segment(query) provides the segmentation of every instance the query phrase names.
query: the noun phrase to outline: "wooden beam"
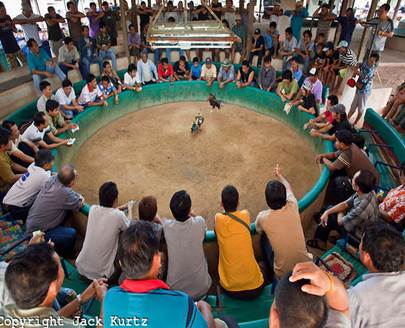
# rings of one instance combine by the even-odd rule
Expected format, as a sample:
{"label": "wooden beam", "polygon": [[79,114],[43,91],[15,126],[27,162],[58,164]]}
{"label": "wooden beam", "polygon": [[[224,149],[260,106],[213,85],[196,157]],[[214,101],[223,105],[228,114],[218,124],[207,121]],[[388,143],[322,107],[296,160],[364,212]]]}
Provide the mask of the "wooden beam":
{"label": "wooden beam", "polygon": [[[366,34],[368,30],[368,27],[365,27],[363,31],[360,43],[359,49],[357,53],[358,55],[358,60],[360,60],[362,51],[365,48],[363,47],[367,47],[366,37]],[[377,8],[378,2],[378,0],[372,0],[369,11],[367,17],[367,21],[374,17]]]}
{"label": "wooden beam", "polygon": [[249,2],[248,13],[248,24],[247,29],[246,52],[246,56],[247,60],[249,58],[252,47],[252,43],[254,24],[254,9],[256,4],[256,0],[252,0]]}
{"label": "wooden beam", "polygon": [[120,0],[120,7],[119,5],[120,10],[121,24],[123,35],[123,43],[126,57],[128,58],[128,63],[130,62],[130,58],[128,46],[128,34],[126,22],[125,0]]}
{"label": "wooden beam", "polygon": [[394,22],[397,17],[398,12],[401,6],[401,4],[402,0],[397,0],[397,3],[395,7],[393,17],[392,19]]}

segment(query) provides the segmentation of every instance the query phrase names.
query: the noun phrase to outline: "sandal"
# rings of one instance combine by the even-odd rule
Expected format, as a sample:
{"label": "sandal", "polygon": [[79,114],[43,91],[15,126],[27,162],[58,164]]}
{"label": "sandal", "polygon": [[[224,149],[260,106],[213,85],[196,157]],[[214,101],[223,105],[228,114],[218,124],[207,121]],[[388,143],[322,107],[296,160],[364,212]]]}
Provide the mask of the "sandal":
{"label": "sandal", "polygon": [[321,241],[317,239],[311,239],[313,240],[308,240],[306,243],[307,246],[318,249],[322,251],[324,251],[327,249],[324,247],[320,246],[320,244],[319,244]]}

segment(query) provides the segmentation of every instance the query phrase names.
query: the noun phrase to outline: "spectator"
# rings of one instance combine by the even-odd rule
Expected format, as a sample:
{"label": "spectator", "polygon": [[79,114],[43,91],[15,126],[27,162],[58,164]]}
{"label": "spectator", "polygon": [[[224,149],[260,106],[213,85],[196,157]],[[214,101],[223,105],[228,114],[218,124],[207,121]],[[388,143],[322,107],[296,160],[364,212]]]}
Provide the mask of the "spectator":
{"label": "spectator", "polygon": [[124,85],[125,89],[130,90],[137,91],[135,92],[140,92],[142,89],[140,85],[139,78],[137,72],[136,64],[130,64],[129,63],[127,72],[124,75]]}
{"label": "spectator", "polygon": [[352,35],[357,23],[357,18],[355,17],[353,8],[347,8],[345,13],[339,16],[337,19],[341,27],[341,31],[339,39],[339,42],[345,40],[350,46],[352,38]]}
{"label": "spectator", "polygon": [[19,179],[26,170],[25,168],[17,164],[12,162],[7,152],[11,151],[11,134],[9,130],[0,127],[0,197],[4,196],[15,182]]}
{"label": "spectator", "polygon": [[250,231],[250,217],[247,210],[238,211],[239,198],[239,194],[236,188],[228,185],[222,190],[221,197],[222,205],[224,209],[224,213],[217,213],[215,217],[215,230],[217,238],[219,250],[219,257],[218,272],[221,286],[229,296],[239,299],[246,300],[251,300],[259,297],[264,287],[264,280],[258,264],[255,259]]}
{"label": "spectator", "polygon": [[102,6],[103,15],[101,19],[101,23],[102,23],[106,26],[108,34],[110,37],[112,46],[117,46],[117,38],[118,36],[116,24],[116,17],[115,13],[111,10],[107,1],[103,1]]}
{"label": "spectator", "polygon": [[236,24],[231,28],[232,32],[236,34],[241,40],[241,42],[235,42],[232,47],[231,54],[231,62],[235,64],[235,56],[237,52],[241,55],[240,56],[241,60],[243,60],[245,56],[245,47],[247,35],[247,31],[246,26],[242,23],[242,19],[241,15],[237,14],[235,16],[235,20]]}
{"label": "spectator", "polygon": [[48,126],[47,131],[49,131],[55,136],[56,136],[67,131],[68,130],[77,128],[77,124],[67,123],[61,115],[59,109],[59,103],[55,100],[51,99],[46,102],[46,109],[45,114],[47,118]]}
{"label": "spectator", "polygon": [[67,7],[68,11],[66,13],[66,19],[68,23],[69,33],[70,36],[76,44],[78,44],[81,36],[81,19],[86,17],[84,14],[78,11],[76,3],[74,1],[70,1],[67,3]]}
{"label": "spectator", "polygon": [[396,94],[389,100],[384,108],[383,107],[382,113],[382,117],[386,120],[391,121],[398,115],[403,104],[405,104],[405,83],[402,83],[401,85],[397,87]]}
{"label": "spectator", "polygon": [[27,232],[33,232],[39,230],[45,232],[45,240],[51,239],[55,246],[55,249],[58,254],[69,259],[73,259],[75,254],[75,249],[76,231],[74,228],[63,226],[68,211],[78,211],[84,206],[84,197],[72,190],[77,176],[77,172],[72,165],[63,164],[57,175],[52,177],[44,184],[29,211],[27,219]]}
{"label": "spectator", "polygon": [[319,18],[318,19],[317,35],[318,35],[322,32],[325,36],[325,40],[328,41],[329,39],[329,34],[332,22],[336,19],[336,15],[332,13],[330,9],[330,5],[326,3],[322,3],[320,7],[319,6],[313,14],[313,17]]}
{"label": "spectator", "polygon": [[76,115],[84,110],[84,107],[78,104],[76,100],[76,95],[74,90],[72,86],[72,82],[68,79],[65,79],[62,83],[62,87],[58,89],[55,95],[55,100],[59,103],[62,116],[66,119],[72,119]]}
{"label": "spectator", "polygon": [[311,68],[308,75],[310,75],[304,80],[304,84],[308,82],[311,86],[311,92],[315,97],[318,104],[322,104],[322,99],[323,87],[322,82],[318,79],[319,71],[315,68]]}
{"label": "spectator", "polygon": [[0,40],[8,61],[10,64],[12,69],[16,69],[19,65],[19,60],[21,65],[26,61],[17,42],[14,34],[17,30],[13,21],[7,13],[6,9],[3,2],[0,2]]}
{"label": "spectator", "polygon": [[[107,287],[103,280],[95,281],[72,301],[58,312],[53,309],[53,305],[61,289],[64,279],[64,271],[59,257],[48,243],[41,243],[39,244],[29,245],[25,250],[14,256],[7,268],[5,275],[5,279],[6,285],[15,303],[5,307],[5,316],[16,322],[29,322],[41,318],[44,320],[55,320],[59,326],[70,328],[77,327],[77,319],[76,315],[81,311],[82,305],[88,302],[94,298],[102,302],[107,289]],[[75,319],[67,319],[70,317]]]}
{"label": "spectator", "polygon": [[336,78],[339,74],[339,51],[334,49],[334,45],[333,42],[327,42],[323,50],[323,61],[321,67],[322,67],[321,76],[323,85],[327,86],[331,91],[334,91]]}
{"label": "spectator", "polygon": [[153,10],[150,8],[146,6],[146,2],[145,1],[141,1],[140,6],[137,6],[136,11],[139,16],[140,20],[140,29],[142,32],[145,28],[145,26],[149,25],[150,21],[150,17],[153,16]]}
{"label": "spectator", "polygon": [[[55,136],[52,132],[47,130],[48,126],[48,119],[45,112],[38,112],[34,114],[32,123],[28,126],[22,135],[22,137],[29,140],[33,143],[38,147],[46,149],[51,149],[56,148],[63,145],[67,145],[69,139],[61,139]],[[46,138],[46,141],[43,139]]]}
{"label": "spectator", "polygon": [[212,11],[216,14],[219,19],[221,19],[222,13],[222,4],[217,0],[212,0],[210,7],[211,7]]}
{"label": "spectator", "polygon": [[251,65],[254,58],[252,57],[257,56],[257,66],[260,67],[262,62],[262,59],[265,53],[265,42],[264,38],[261,34],[260,28],[256,28],[253,35],[252,41],[252,48],[250,53],[249,62]]}
{"label": "spectator", "polygon": [[353,131],[353,127],[347,119],[346,110],[344,104],[338,104],[331,107],[329,111],[331,112],[332,123],[327,122],[326,124],[317,125],[313,126],[310,132],[311,136],[320,138],[332,141],[336,141],[336,132],[340,130],[345,130],[351,132]]}
{"label": "spectator", "polygon": [[106,76],[117,91],[119,93],[121,93],[123,89],[122,81],[121,80],[116,71],[116,70],[113,69],[109,61],[104,61],[103,66],[104,69],[102,73],[102,76]]}
{"label": "spectator", "polygon": [[282,11],[280,2],[275,2],[271,11],[270,20],[270,22],[276,22],[278,24],[279,19],[282,15],[283,13]]}
{"label": "spectator", "polygon": [[[141,313],[143,318],[148,318],[148,326],[159,327],[167,326],[167,319],[170,314],[170,326],[175,327],[181,326],[196,327],[215,326],[209,305],[202,300],[195,304],[186,293],[170,290],[169,286],[158,278],[161,260],[159,251],[160,239],[158,235],[156,225],[143,221],[137,221],[124,232],[119,243],[118,257],[124,274],[126,278],[119,287],[111,288],[106,295],[104,303],[104,318],[116,317],[124,319],[135,313]],[[112,327],[110,319],[106,319],[103,326],[107,328]]]}
{"label": "spectator", "polygon": [[211,58],[206,58],[205,62],[206,63],[202,65],[200,78],[202,79],[200,80],[205,80],[207,83],[208,87],[211,87],[214,81],[216,80],[217,76],[217,71],[216,66],[212,64]]}
{"label": "spectator", "polygon": [[290,27],[285,30],[285,39],[282,44],[279,54],[283,61],[283,70],[287,69],[286,68],[288,59],[293,55],[294,51],[297,47],[297,42],[295,38],[292,34],[292,30]]}
{"label": "spectator", "polygon": [[[104,15],[104,11],[99,11],[97,10],[97,6],[95,2],[90,2],[89,9],[86,15],[88,19],[89,23],[89,34],[88,34],[91,38],[95,38],[99,30],[99,25],[101,20]],[[83,26],[82,29],[83,31]]]}
{"label": "spectator", "polygon": [[78,99],[78,104],[84,107],[93,106],[108,106],[108,104],[105,100],[103,95],[101,91],[98,87],[96,79],[94,75],[93,74],[89,74],[86,79],[86,85],[84,86]]}
{"label": "spectator", "polygon": [[[369,22],[361,21],[358,22],[363,26],[371,25],[372,26],[376,26],[377,33],[374,39],[373,44],[368,46],[368,49],[371,45],[371,51],[380,54],[383,52],[387,38],[390,38],[394,36],[394,24],[392,20],[388,16],[390,9],[390,4],[386,3],[381,5],[378,11],[378,18],[372,18]],[[372,40],[372,38],[369,39]]]}
{"label": "spectator", "polygon": [[32,75],[34,85],[38,91],[39,89],[40,83],[43,79],[47,78],[51,78],[55,73],[62,82],[66,77],[66,76],[57,64],[55,60],[50,58],[46,52],[43,49],[39,48],[38,43],[33,39],[29,39],[27,43],[29,50],[27,57],[28,66]]}
{"label": "spectator", "polygon": [[225,87],[228,84],[234,82],[235,78],[235,71],[233,66],[231,62],[227,59],[225,59],[220,68],[217,79],[219,88],[221,89]]}
{"label": "spectator", "polygon": [[303,33],[303,39],[300,39],[296,48],[295,47],[295,52],[294,57],[296,57],[303,65],[304,63],[304,71],[307,72],[310,65],[313,54],[314,43],[312,40],[312,34],[310,30],[305,30]]}
{"label": "spectator", "polygon": [[168,63],[168,62],[167,58],[162,58],[160,63],[158,66],[158,72],[159,82],[168,82],[172,83],[174,81],[174,77],[173,74],[174,74],[172,65]]}
{"label": "spectator", "polygon": [[176,61],[173,67],[174,75],[175,80],[188,80],[190,75],[190,67],[186,59],[182,54],[177,62]]}
{"label": "spectator", "polygon": [[283,102],[285,102],[294,99],[298,91],[299,87],[297,82],[294,78],[293,80],[292,72],[289,70],[285,70],[282,75],[282,80],[278,85],[276,93],[277,93]]}
{"label": "spectator", "polygon": [[338,92],[340,88],[342,81],[346,76],[348,72],[349,69],[354,69],[357,64],[357,57],[353,50],[350,49],[347,42],[343,40],[338,44],[337,48],[339,52],[339,63],[335,69],[335,70],[337,74],[338,80],[334,90],[336,92]]}
{"label": "spectator", "polygon": [[158,73],[155,64],[149,59],[148,58],[148,54],[146,51],[142,51],[141,56],[141,60],[139,60],[137,64],[137,68],[139,79],[140,82],[144,85],[151,84],[155,83],[158,79]]}
{"label": "spectator", "polygon": [[112,43],[111,38],[108,32],[107,31],[107,27],[105,23],[101,22],[99,26],[99,31],[96,36],[96,42],[99,56],[101,61],[105,61],[107,58],[111,59],[112,65],[114,70],[118,69],[117,68],[117,64],[115,51],[112,47]]}
{"label": "spectator", "polygon": [[254,87],[256,82],[255,80],[254,71],[247,60],[243,60],[242,64],[237,73],[235,82],[238,89],[239,88],[243,88],[249,86],[250,86]]}
{"label": "spectator", "polygon": [[63,45],[63,41],[65,37],[60,27],[60,23],[65,23],[65,19],[63,17],[56,13],[54,6],[48,6],[48,13],[44,16],[47,27],[48,34],[48,38],[52,52],[53,56],[57,58],[59,57],[59,50]]}
{"label": "spectator", "polygon": [[280,47],[280,42],[279,40],[280,34],[277,28],[277,23],[275,22],[271,22],[269,26],[269,33],[272,38],[272,43],[274,50],[274,54],[277,55]]}
{"label": "spectator", "polygon": [[334,206],[326,210],[321,217],[321,225],[318,226],[315,232],[315,239],[307,241],[307,245],[322,250],[326,250],[326,243],[331,231],[336,230],[340,236],[345,236],[348,231],[360,239],[364,228],[378,220],[379,212],[377,199],[373,190],[376,185],[375,177],[372,172],[365,170],[359,170],[354,175],[352,181],[352,187],[355,192],[349,199]]}
{"label": "spectator", "polygon": [[311,92],[311,85],[308,83],[304,83],[302,87],[301,88],[301,98],[298,98],[291,102],[291,106],[292,105],[296,106],[298,110],[308,113],[315,116],[316,118],[319,114],[319,109],[315,97]]}
{"label": "spectator", "polygon": [[204,254],[203,243],[207,229],[205,221],[203,217],[194,215],[191,209],[192,205],[191,199],[189,195],[184,189],[175,193],[172,197],[170,203],[170,208],[175,220],[163,220],[163,229],[168,251],[168,270],[166,282],[173,289],[179,290],[186,293],[196,300],[200,299],[206,295],[211,285],[211,278],[208,272],[208,266]]}
{"label": "spectator", "polygon": [[139,220],[142,220],[152,222],[159,224],[163,224],[162,223],[161,219],[157,213],[158,213],[157,201],[155,197],[153,196],[147,196],[142,198],[138,205]]}
{"label": "spectator", "polygon": [[79,66],[81,74],[83,79],[86,79],[90,72],[90,67],[92,63],[98,64],[101,73],[103,69],[102,62],[101,58],[97,55],[97,49],[96,40],[92,37],[89,36],[89,28],[86,26],[82,26],[81,31],[81,37],[78,45],[78,49],[80,53],[80,59]]}
{"label": "spectator", "polygon": [[43,45],[39,35],[39,28],[37,24],[39,22],[43,22],[44,18],[41,16],[33,13],[32,9],[29,4],[24,4],[22,8],[22,14],[17,16],[13,19],[14,24],[20,25],[24,33],[24,36],[28,46],[29,47],[28,43],[30,39],[34,39],[40,48]]}
{"label": "spectator", "polygon": [[226,0],[225,5],[226,6],[222,9],[223,17],[229,24],[230,29],[232,29],[236,24],[236,13],[235,9],[233,5],[233,0]]}
{"label": "spectator", "polygon": [[296,40],[300,42],[301,32],[301,31],[304,21],[305,18],[308,17],[308,12],[306,8],[303,5],[302,1],[298,1],[295,5],[295,10],[291,11],[290,10],[286,10],[283,15],[289,16],[291,21],[291,25],[292,33]]}
{"label": "spectator", "polygon": [[117,105],[119,102],[118,92],[116,88],[111,82],[111,81],[108,76],[104,75],[103,75],[98,85],[99,90],[100,90],[103,95],[104,99],[106,100],[111,97],[114,97],[114,103]]}
{"label": "spectator", "polygon": [[129,52],[130,56],[134,57],[134,63],[136,64],[140,57],[141,44],[141,40],[140,36],[138,32],[136,32],[135,26],[132,24],[129,25],[128,42]]}
{"label": "spectator", "polygon": [[121,273],[117,258],[118,243],[120,234],[129,227],[130,221],[121,210],[129,205],[118,206],[118,190],[117,185],[113,182],[106,182],[99,188],[99,201],[100,205],[92,205],[89,212],[86,233],[83,246],[75,262],[78,271],[81,275],[90,280],[105,278],[109,279],[109,285],[116,284]]}
{"label": "spectator", "polygon": [[201,73],[202,65],[201,65],[198,57],[194,57],[193,60],[190,70],[190,80],[199,80],[201,77]]}
{"label": "spectator", "polygon": [[64,46],[62,46],[59,50],[58,62],[60,67],[67,77],[69,71],[73,69],[79,71],[79,64],[80,56],[78,51],[75,45],[74,46],[74,41],[70,37],[66,37],[64,40]]}
{"label": "spectator", "polygon": [[[335,95],[330,95],[327,97],[325,109],[322,114],[319,115],[315,118],[311,119],[304,125],[304,129],[313,128],[314,128],[318,129],[323,128],[329,124],[332,124],[334,120],[333,113],[332,115],[331,108],[332,108],[336,105],[337,105],[339,101],[337,96]],[[344,108],[344,109],[341,111],[345,113],[345,110],[344,106],[341,108]],[[350,125],[350,130],[352,129]]]}
{"label": "spectator", "polygon": [[263,67],[260,69],[258,77],[258,84],[259,88],[266,91],[270,91],[276,88],[276,71],[272,65],[271,62],[271,57],[269,56],[265,56],[263,62]]}
{"label": "spectator", "polygon": [[14,220],[22,220],[25,224],[29,210],[42,187],[49,178],[50,176],[50,171],[53,165],[54,157],[49,150],[42,149],[37,152],[35,158],[35,162],[30,165],[27,171],[9,190],[3,200],[3,201]]}
{"label": "spectator", "polygon": [[264,40],[264,47],[265,51],[264,56],[273,56],[275,53],[275,48],[273,42],[273,31],[271,27],[269,25],[269,28],[263,36]]}
{"label": "spectator", "polygon": [[[352,133],[346,130],[339,130],[335,132],[336,138],[335,146],[337,150],[336,152],[320,154],[316,157],[316,162],[326,165],[331,172],[342,170],[344,170],[346,174],[349,178],[353,178],[356,172],[362,170],[371,172],[374,176],[376,186],[379,182],[379,173],[365,153],[354,144],[352,142],[353,138]],[[334,159],[334,163],[330,161]]]}
{"label": "spectator", "polygon": [[290,59],[289,65],[290,63],[290,69],[293,75],[294,80],[298,83],[299,87],[301,85],[303,76],[303,73],[296,58],[294,57]]}
{"label": "spectator", "polygon": [[[272,273],[274,271],[279,280],[282,276],[292,270],[295,264],[302,261],[312,261],[312,257],[308,253],[306,249],[305,240],[298,208],[298,204],[291,187],[289,183],[280,171],[278,164],[274,170],[274,174],[276,179],[268,182],[266,187],[265,194],[267,204],[270,208],[259,213],[255,222],[255,228],[258,233],[263,232],[262,239],[262,247]],[[288,235],[288,240],[284,237]]]}
{"label": "spectator", "polygon": [[372,84],[375,72],[379,59],[378,53],[372,53],[366,63],[361,64],[357,71],[355,71],[354,75],[359,75],[356,85],[356,90],[354,98],[348,115],[349,120],[354,114],[357,110],[357,115],[355,120],[353,124],[356,125],[362,116],[366,106],[367,100],[371,93],[372,88]]}

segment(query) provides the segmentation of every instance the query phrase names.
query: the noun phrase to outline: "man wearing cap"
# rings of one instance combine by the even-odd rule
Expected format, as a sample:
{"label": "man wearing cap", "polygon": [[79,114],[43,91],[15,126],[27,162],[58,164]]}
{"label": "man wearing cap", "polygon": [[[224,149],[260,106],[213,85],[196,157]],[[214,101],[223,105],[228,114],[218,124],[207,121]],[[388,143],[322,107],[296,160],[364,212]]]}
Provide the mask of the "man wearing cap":
{"label": "man wearing cap", "polygon": [[261,34],[261,30],[258,28],[256,28],[252,39],[252,47],[249,59],[249,63],[252,64],[253,57],[256,56],[258,57],[257,62],[257,66],[260,67],[261,65],[262,59],[264,55],[265,51],[265,41],[262,35]]}
{"label": "man wearing cap", "polygon": [[295,101],[290,102],[290,106],[296,106],[298,110],[303,111],[301,112],[306,112],[317,117],[319,114],[319,107],[316,101],[315,97],[311,92],[311,84],[309,83],[304,83],[301,88],[301,90],[302,98],[298,99],[293,100]]}
{"label": "man wearing cap", "polygon": [[341,84],[343,80],[346,76],[350,68],[353,69],[357,64],[357,57],[353,50],[349,48],[348,42],[344,40],[339,42],[337,47],[339,54],[339,62],[335,70],[337,74],[337,82],[335,88],[331,91],[337,93],[340,88]]}
{"label": "man wearing cap", "polygon": [[212,62],[211,58],[207,58],[205,62],[205,64],[203,64],[201,71],[201,79],[207,81],[208,88],[209,87],[211,87],[217,76],[217,71],[216,66],[212,64]]}
{"label": "man wearing cap", "polygon": [[237,14],[235,17],[235,24],[232,28],[232,32],[236,34],[241,40],[241,42],[235,42],[232,47],[231,56],[231,62],[234,63],[236,51],[240,54],[241,58],[241,60],[243,60],[245,53],[245,46],[247,34],[247,30],[245,25],[242,24],[242,19],[241,15]]}
{"label": "man wearing cap", "polygon": [[330,7],[327,3],[323,3],[313,14],[313,18],[314,17],[318,18],[317,37],[321,32],[325,35],[325,39],[328,40],[329,38],[329,34],[332,22],[336,19],[336,15],[335,15],[330,11]]}
{"label": "man wearing cap", "polygon": [[219,88],[223,88],[229,83],[233,82],[235,79],[235,73],[233,65],[232,65],[228,59],[225,59],[220,68],[217,79],[219,87]]}
{"label": "man wearing cap", "polygon": [[284,15],[291,17],[291,28],[293,32],[293,36],[295,37],[297,41],[299,41],[301,36],[301,31],[303,24],[305,18],[309,16],[308,11],[303,5],[302,1],[298,1],[295,5],[295,10],[288,10],[284,12]]}
{"label": "man wearing cap", "polygon": [[[315,68],[311,68],[309,72],[309,76],[304,80],[304,83],[309,83],[311,86],[311,92],[315,97],[318,104],[318,105],[322,103],[322,97],[323,87],[322,83],[318,78],[319,71]],[[301,96],[301,91],[300,89],[296,98],[300,98]]]}

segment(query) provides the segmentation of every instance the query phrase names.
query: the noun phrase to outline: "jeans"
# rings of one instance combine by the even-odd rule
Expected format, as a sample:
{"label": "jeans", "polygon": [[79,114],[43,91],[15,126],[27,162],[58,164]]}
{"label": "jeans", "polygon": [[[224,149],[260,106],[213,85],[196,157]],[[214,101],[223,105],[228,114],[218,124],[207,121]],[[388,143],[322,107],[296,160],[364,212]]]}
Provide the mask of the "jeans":
{"label": "jeans", "polygon": [[[64,73],[58,65],[54,66],[51,66],[47,64],[46,67],[46,71],[53,74],[56,74],[61,81],[63,81],[66,77],[65,73]],[[42,80],[46,78],[46,77],[37,74],[33,74],[32,76],[35,88],[39,91],[39,85]]]}
{"label": "jeans", "polygon": [[11,205],[7,205],[7,208],[10,214],[14,220],[22,220],[25,224],[31,206],[24,207],[20,207]]}
{"label": "jeans", "polygon": [[97,57],[94,56],[90,57],[82,57],[79,63],[79,68],[83,79],[86,79],[88,75],[90,72],[90,68],[91,64],[96,63],[99,65],[100,74],[102,73],[103,69],[103,63],[100,57]]}
{"label": "jeans", "polygon": [[74,258],[75,249],[76,231],[74,228],[62,226],[57,227],[49,230],[45,232],[45,239],[47,242],[50,238],[55,245],[54,250],[61,256],[65,258],[70,259]]}
{"label": "jeans", "polygon": [[117,63],[115,51],[111,48],[107,50],[100,50],[99,52],[99,56],[102,62],[103,62],[108,58],[112,59],[111,60],[113,69],[116,70],[117,68]]}

